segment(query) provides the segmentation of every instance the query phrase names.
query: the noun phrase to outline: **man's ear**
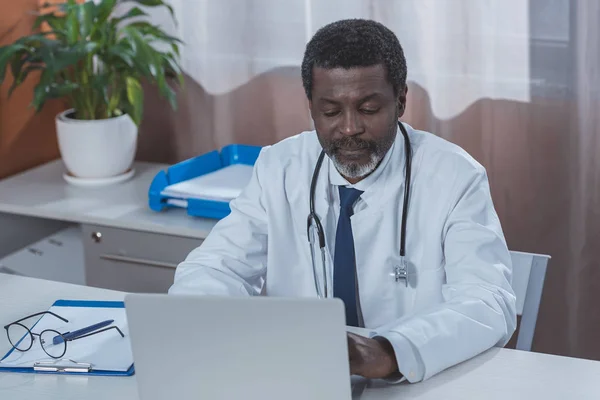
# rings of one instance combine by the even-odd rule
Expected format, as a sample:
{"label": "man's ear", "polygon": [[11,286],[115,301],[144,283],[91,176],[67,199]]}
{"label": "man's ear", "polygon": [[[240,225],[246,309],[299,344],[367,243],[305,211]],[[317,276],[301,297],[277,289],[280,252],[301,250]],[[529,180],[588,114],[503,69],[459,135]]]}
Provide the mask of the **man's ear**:
{"label": "man's ear", "polygon": [[408,89],[408,85],[405,85],[404,89],[399,93],[398,98],[398,108],[399,118],[402,117],[405,111],[406,107],[406,101]]}

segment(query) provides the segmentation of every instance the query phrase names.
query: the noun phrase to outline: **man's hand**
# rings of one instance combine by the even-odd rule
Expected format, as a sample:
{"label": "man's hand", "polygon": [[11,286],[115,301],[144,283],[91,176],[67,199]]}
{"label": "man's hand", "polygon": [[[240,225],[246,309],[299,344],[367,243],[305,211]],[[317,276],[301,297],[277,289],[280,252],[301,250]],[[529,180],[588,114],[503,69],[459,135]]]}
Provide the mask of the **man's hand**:
{"label": "man's hand", "polygon": [[377,379],[386,378],[393,374],[398,372],[398,367],[394,351],[392,345],[384,338],[371,339],[348,332],[348,344],[350,367],[351,374],[358,375],[371,379]]}

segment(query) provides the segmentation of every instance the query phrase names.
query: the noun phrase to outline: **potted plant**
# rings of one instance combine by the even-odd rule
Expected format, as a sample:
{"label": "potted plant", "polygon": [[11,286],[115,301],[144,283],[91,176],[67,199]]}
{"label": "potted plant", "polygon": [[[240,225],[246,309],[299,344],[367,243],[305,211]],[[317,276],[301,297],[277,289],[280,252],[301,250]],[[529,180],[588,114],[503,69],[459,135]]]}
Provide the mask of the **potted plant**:
{"label": "potted plant", "polygon": [[[9,96],[31,73],[40,77],[34,91],[32,106],[39,112],[48,99],[65,98],[71,108],[55,117],[60,153],[70,174],[80,179],[94,179],[120,176],[130,170],[136,152],[138,131],[143,112],[143,81],[157,85],[162,96],[166,97],[172,107],[176,108],[176,94],[172,86],[183,83],[179,62],[179,41],[143,18],[148,15],[140,6],[166,6],[174,18],[173,8],[161,0],[109,0],[77,2],[70,0],[60,5],[43,7],[33,26],[33,34],[20,38],[8,46],[0,47],[0,85],[10,67],[14,81],[9,89]],[[129,5],[128,11],[118,17],[115,13],[116,6],[125,7]]]}

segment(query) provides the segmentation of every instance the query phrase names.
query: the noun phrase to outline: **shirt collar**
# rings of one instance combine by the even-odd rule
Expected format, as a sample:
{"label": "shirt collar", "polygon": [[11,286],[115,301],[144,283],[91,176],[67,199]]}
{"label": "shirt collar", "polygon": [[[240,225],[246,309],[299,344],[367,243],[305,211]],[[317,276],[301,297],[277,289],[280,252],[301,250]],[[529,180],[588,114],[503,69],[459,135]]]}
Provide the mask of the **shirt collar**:
{"label": "shirt collar", "polygon": [[387,165],[396,145],[396,141],[394,141],[392,145],[377,168],[368,176],[355,184],[349,183],[338,171],[332,161],[328,156],[329,170],[329,180],[331,185],[338,186],[345,186],[366,192],[381,175]]}

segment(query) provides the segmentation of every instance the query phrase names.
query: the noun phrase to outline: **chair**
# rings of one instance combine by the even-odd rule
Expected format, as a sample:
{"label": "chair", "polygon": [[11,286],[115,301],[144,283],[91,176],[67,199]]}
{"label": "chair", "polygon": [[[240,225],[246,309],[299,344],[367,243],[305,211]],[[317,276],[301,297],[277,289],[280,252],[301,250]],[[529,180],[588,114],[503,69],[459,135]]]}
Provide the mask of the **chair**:
{"label": "chair", "polygon": [[516,349],[527,351],[531,351],[532,344],[543,288],[548,262],[551,256],[514,251],[510,251],[513,265],[513,287],[516,297],[516,301],[517,315],[521,316],[520,324],[517,338]]}

